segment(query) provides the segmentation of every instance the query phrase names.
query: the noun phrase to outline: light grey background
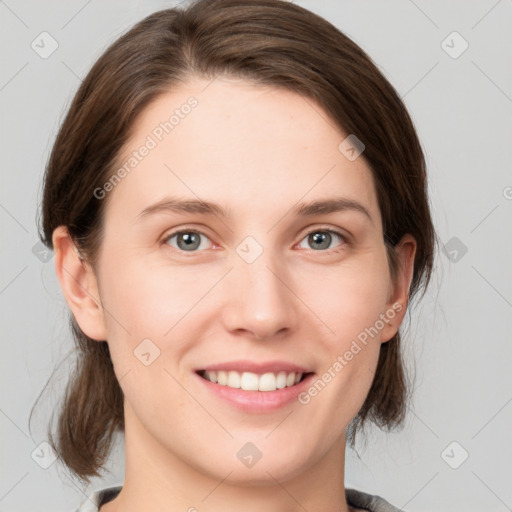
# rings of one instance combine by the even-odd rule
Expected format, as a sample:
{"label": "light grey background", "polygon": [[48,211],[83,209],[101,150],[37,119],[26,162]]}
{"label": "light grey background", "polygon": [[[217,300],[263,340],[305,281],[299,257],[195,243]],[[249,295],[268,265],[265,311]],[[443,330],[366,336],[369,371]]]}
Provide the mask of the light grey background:
{"label": "light grey background", "polygon": [[[406,359],[416,375],[416,388],[404,431],[387,435],[371,429],[366,448],[359,443],[357,453],[347,450],[346,485],[383,496],[390,502],[411,512],[512,511],[512,390],[510,374],[512,359],[512,248],[511,239],[512,195],[511,148],[512,132],[512,1],[461,1],[296,0],[334,23],[367,51],[402,96],[416,124],[427,157],[433,215],[441,240],[451,254],[439,253],[432,288],[409,318],[406,339]],[[39,1],[0,0],[1,79],[1,150],[0,219],[3,238],[0,283],[0,308],[2,333],[0,426],[2,438],[1,451],[0,512],[73,511],[92,490],[123,481],[123,446],[113,454],[112,473],[83,490],[77,487],[55,463],[45,470],[34,460],[46,460],[40,444],[45,441],[45,423],[58,400],[66,379],[66,364],[44,399],[38,427],[29,433],[27,415],[55,366],[67,355],[72,346],[67,324],[67,309],[54,274],[53,260],[32,252],[38,240],[35,222],[43,170],[59,124],[80,81],[109,42],[148,13],[176,4],[162,1]],[[43,59],[30,45],[45,30],[59,43],[55,53]],[[470,45],[464,53],[453,58],[464,46],[455,31]]]}

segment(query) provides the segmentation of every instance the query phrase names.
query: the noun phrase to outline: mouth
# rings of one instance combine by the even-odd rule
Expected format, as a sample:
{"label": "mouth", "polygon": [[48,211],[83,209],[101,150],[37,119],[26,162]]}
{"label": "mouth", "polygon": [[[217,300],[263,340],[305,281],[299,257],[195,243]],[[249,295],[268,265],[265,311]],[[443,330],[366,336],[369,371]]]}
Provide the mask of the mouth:
{"label": "mouth", "polygon": [[240,372],[232,370],[199,370],[195,372],[203,379],[219,386],[246,391],[270,392],[282,389],[295,387],[309,377],[314,372],[301,372],[285,371],[258,373],[244,371]]}

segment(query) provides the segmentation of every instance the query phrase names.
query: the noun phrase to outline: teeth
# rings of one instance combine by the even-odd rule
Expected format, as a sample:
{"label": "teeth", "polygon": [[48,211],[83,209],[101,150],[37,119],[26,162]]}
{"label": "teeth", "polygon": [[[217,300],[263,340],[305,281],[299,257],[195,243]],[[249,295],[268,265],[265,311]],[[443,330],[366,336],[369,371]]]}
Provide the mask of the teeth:
{"label": "teeth", "polygon": [[246,372],[244,372],[241,377],[241,389],[249,391],[256,391],[260,388],[258,383],[259,379],[257,374]]}
{"label": "teeth", "polygon": [[271,372],[260,375],[250,372],[244,372],[241,374],[236,371],[204,371],[203,375],[206,379],[223,386],[250,391],[273,391],[297,384],[302,379],[303,373],[288,372],[281,371],[276,374]]}
{"label": "teeth", "polygon": [[258,390],[261,391],[272,391],[277,389],[277,381],[276,377],[274,373],[265,373],[259,377]]}
{"label": "teeth", "polygon": [[[286,372],[282,371],[277,374],[276,385],[277,389],[281,389],[285,387],[286,387],[287,379]],[[300,375],[302,374],[297,374]]]}
{"label": "teeth", "polygon": [[229,371],[228,374],[227,384],[229,387],[236,388],[240,388],[241,386],[241,378],[239,373],[234,371]]}

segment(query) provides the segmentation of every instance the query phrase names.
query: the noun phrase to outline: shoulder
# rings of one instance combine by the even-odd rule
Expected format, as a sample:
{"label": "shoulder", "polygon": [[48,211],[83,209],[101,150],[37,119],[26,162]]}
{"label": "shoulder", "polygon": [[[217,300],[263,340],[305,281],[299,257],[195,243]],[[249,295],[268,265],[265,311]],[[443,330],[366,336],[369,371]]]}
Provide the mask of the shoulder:
{"label": "shoulder", "polygon": [[348,505],[372,512],[405,512],[402,510],[397,508],[381,497],[376,495],[372,495],[355,489],[347,488],[346,491],[346,497]]}
{"label": "shoulder", "polygon": [[114,499],[118,495],[122,488],[122,484],[117,486],[113,486],[94,491],[90,494],[86,500],[82,502],[80,506],[75,512],[98,512],[99,508],[104,504]]}

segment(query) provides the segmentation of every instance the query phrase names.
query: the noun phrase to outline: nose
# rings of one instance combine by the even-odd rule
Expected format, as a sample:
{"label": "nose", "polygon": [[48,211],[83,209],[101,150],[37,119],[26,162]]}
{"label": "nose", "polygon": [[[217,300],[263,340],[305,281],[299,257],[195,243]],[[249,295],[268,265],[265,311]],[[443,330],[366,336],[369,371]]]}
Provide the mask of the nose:
{"label": "nose", "polygon": [[293,292],[292,278],[284,265],[266,249],[255,261],[249,263],[236,256],[234,267],[225,280],[223,291],[225,299],[221,310],[222,320],[225,328],[230,332],[239,334],[243,333],[259,340],[269,339],[284,335],[295,330],[299,316],[299,301]]}

